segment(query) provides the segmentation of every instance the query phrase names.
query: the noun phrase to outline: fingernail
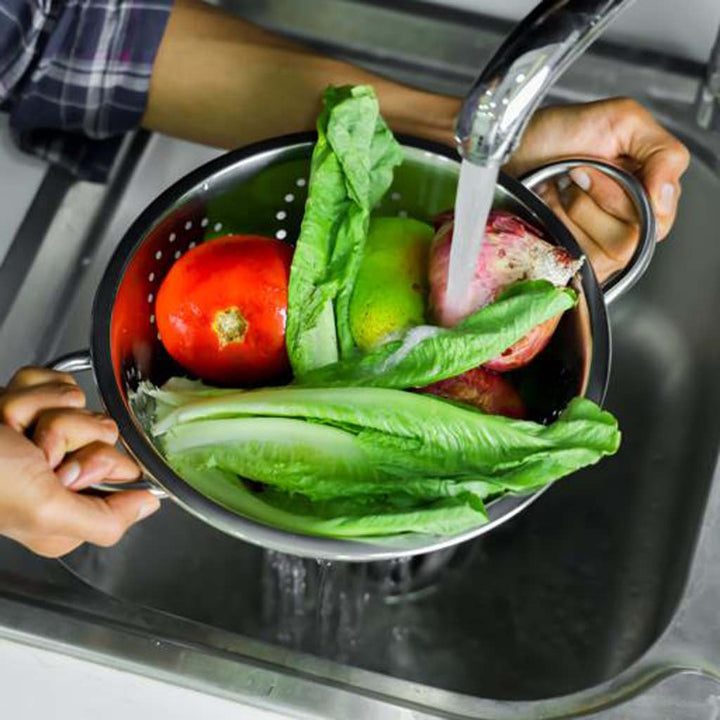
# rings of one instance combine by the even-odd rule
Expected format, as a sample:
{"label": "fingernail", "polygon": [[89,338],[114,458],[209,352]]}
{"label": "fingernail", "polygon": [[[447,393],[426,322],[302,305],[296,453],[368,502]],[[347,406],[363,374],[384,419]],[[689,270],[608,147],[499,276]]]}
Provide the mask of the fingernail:
{"label": "fingernail", "polygon": [[661,188],[658,206],[661,213],[666,215],[671,213],[674,207],[675,191],[675,187],[670,183],[665,183]]}
{"label": "fingernail", "polygon": [[591,185],[591,181],[590,177],[587,172],[581,169],[577,168],[570,171],[569,174],[573,182],[577,185],[584,191],[588,191]]}
{"label": "fingernail", "polygon": [[85,399],[83,394],[81,390],[76,386],[68,386],[62,389],[62,394],[67,397],[70,401],[79,406],[84,406]]}
{"label": "fingernail", "polygon": [[558,190],[561,192],[565,191],[570,185],[571,181],[569,177],[565,175],[563,175],[558,178],[556,182]]}
{"label": "fingernail", "polygon": [[153,501],[143,504],[140,508],[135,522],[138,522],[146,518],[153,513],[158,510],[160,506],[160,502],[155,498]]}
{"label": "fingernail", "polygon": [[100,423],[104,430],[115,437],[118,435],[118,428],[116,423],[112,419],[106,418],[102,420],[101,419]]}
{"label": "fingernail", "polygon": [[57,476],[65,487],[69,487],[79,479],[81,472],[81,465],[76,461],[70,461],[56,471]]}

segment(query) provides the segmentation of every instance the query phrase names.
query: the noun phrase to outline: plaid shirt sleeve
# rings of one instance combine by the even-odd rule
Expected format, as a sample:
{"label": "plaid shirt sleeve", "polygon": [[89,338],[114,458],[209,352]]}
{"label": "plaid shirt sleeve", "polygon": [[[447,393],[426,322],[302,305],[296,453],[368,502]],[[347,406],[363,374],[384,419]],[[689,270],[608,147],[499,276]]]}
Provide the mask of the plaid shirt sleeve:
{"label": "plaid shirt sleeve", "polygon": [[11,130],[20,147],[68,169],[81,178],[97,181],[105,179],[125,133],[138,125],[145,110],[153,65],[173,0],[0,0],[0,107],[10,113]]}

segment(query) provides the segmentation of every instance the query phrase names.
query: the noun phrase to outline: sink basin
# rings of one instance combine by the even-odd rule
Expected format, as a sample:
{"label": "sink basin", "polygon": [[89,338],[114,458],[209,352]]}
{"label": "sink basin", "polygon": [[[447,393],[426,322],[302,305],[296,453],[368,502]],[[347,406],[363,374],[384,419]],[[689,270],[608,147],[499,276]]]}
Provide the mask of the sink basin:
{"label": "sink basin", "polygon": [[[659,248],[648,275],[610,310],[614,339],[613,367],[606,406],[618,416],[625,437],[619,455],[554,486],[524,514],[495,531],[455,550],[404,563],[329,565],[271,554],[221,535],[169,503],[112,549],[84,548],[61,562],[39,559],[0,538],[0,637],[14,638],[296,716],[385,720],[449,717],[494,720],[550,720],[594,713],[603,720],[669,717],[686,720],[706,715],[720,676],[717,600],[720,593],[720,482],[716,463],[720,437],[720,341],[714,309],[720,307],[719,178],[720,140],[692,128],[696,77],[681,65],[614,51],[583,56],[563,79],[554,99],[586,100],[622,92],[653,104],[693,150],[693,163],[686,178],[680,216],[672,237]],[[40,247],[6,320],[0,319],[0,371],[4,377],[21,361],[43,360],[88,346],[93,292],[121,235],[150,200],[175,180],[220,151],[141,132],[130,142],[108,189],[77,183],[66,196]],[[322,10],[303,14],[292,0],[212,0],[240,10],[262,24],[320,42],[320,47],[412,84],[461,95],[500,38],[494,25],[474,16],[431,11],[426,3],[402,1],[412,12],[374,2],[317,1]]]}
{"label": "sink basin", "polygon": [[[680,216],[672,237],[659,248],[651,271],[611,312],[614,343],[612,377],[606,405],[618,417],[625,436],[619,455],[556,485],[523,516],[451,553],[440,554],[407,564],[329,565],[273,555],[225,536],[167,503],[159,514],[133,530],[119,546],[109,549],[85,547],[66,559],[66,566],[81,579],[115,598],[247,637],[441,690],[503,700],[536,700],[574,693],[614,678],[649,650],[669,624],[683,592],[714,471],[720,436],[720,376],[720,340],[712,308],[720,307],[720,244],[713,241],[713,222],[708,211],[720,196],[719,178],[696,157],[687,176]],[[194,165],[215,153],[164,138],[154,138],[143,158],[108,234],[117,237],[126,221],[167,181],[168,162],[181,174],[182,157]],[[88,325],[68,329],[67,348],[77,346],[76,336]]]}

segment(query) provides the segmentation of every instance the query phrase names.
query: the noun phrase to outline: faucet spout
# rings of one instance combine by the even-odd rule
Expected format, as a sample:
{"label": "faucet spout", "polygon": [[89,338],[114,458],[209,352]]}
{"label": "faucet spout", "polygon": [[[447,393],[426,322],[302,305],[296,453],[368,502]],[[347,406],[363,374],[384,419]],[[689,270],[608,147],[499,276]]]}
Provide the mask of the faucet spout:
{"label": "faucet spout", "polygon": [[698,125],[705,130],[720,130],[720,29],[707,66],[705,76],[699,86],[696,104]]}
{"label": "faucet spout", "polygon": [[530,118],[551,86],[569,66],[633,0],[543,0],[510,34],[482,72],[467,96],[459,114],[456,127],[456,143],[461,156],[472,163],[485,166],[500,165],[505,162],[516,147]]}

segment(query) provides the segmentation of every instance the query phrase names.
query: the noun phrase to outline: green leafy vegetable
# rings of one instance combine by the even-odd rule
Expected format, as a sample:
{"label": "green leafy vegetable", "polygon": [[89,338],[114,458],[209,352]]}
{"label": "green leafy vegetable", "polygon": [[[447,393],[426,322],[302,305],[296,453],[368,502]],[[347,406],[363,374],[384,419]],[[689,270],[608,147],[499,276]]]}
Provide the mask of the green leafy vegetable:
{"label": "green leafy vegetable", "polygon": [[391,183],[394,167],[402,161],[402,151],[381,116],[374,90],[368,86],[328,88],[323,97],[324,106],[318,120],[318,140],[313,153],[307,201],[299,238],[296,247],[290,276],[286,338],[289,357],[295,374],[300,375],[349,355],[355,347],[349,325],[349,304],[367,233],[371,208],[383,195]]}
{"label": "green leafy vegetable", "polygon": [[[149,385],[142,390],[156,399],[161,413],[154,430],[171,465],[189,482],[207,494],[207,483],[196,484],[194,479],[221,469],[224,504],[233,503],[245,506],[254,496],[239,478],[250,478],[274,490],[260,493],[263,514],[270,508],[303,517],[362,517],[362,534],[372,534],[371,517],[381,517],[374,534],[384,534],[388,516],[398,523],[398,503],[402,504],[402,521],[418,532],[437,532],[437,512],[451,532],[460,532],[472,510],[476,526],[484,521],[483,499],[507,492],[529,492],[616,451],[620,437],[615,419],[588,400],[575,399],[557,421],[549,426],[488,415],[434,397],[383,388],[276,388],[243,392],[217,391],[209,397],[204,387],[153,390]],[[458,516],[457,525],[449,518]]]}
{"label": "green leafy vegetable", "polygon": [[575,292],[544,282],[518,282],[489,304],[451,329],[419,326],[363,355],[356,349],[350,329],[349,306],[366,243],[370,211],[392,183],[393,169],[403,159],[400,148],[380,116],[374,91],[364,86],[327,89],[318,123],[318,141],[313,154],[307,204],[290,276],[286,341],[296,380],[292,386],[245,391],[214,388],[174,377],[160,389],[143,382],[131,402],[169,464],[192,486],[214,502],[257,521],[291,531],[330,537],[385,536],[408,532],[451,536],[487,522],[484,502],[508,493],[528,493],[616,452],[621,439],[616,420],[589,400],[576,397],[553,424],[545,425],[485,414],[475,409],[407,390],[453,377],[496,357],[541,323],[574,307]]}
{"label": "green leafy vegetable", "polygon": [[338,386],[375,386],[393,388],[421,387],[465,372],[500,354],[539,324],[573,307],[576,301],[575,292],[568,288],[558,288],[545,281],[524,281],[514,285],[494,302],[482,308],[452,328],[424,326],[411,329],[400,339],[388,342],[364,354],[359,354],[301,375],[296,381],[302,385],[319,387]]}
{"label": "green leafy vegetable", "polygon": [[355,538],[371,536],[385,536],[408,532],[423,532],[435,535],[447,535],[469,529],[485,521],[487,516],[481,504],[471,495],[443,499],[423,506],[403,506],[388,500],[367,502],[349,501],[330,501],[322,503],[313,503],[299,496],[270,490],[259,493],[253,492],[233,474],[218,468],[209,469],[198,465],[189,457],[177,459],[176,471],[201,493],[218,504],[230,510],[269,525],[300,533],[337,538]]}

